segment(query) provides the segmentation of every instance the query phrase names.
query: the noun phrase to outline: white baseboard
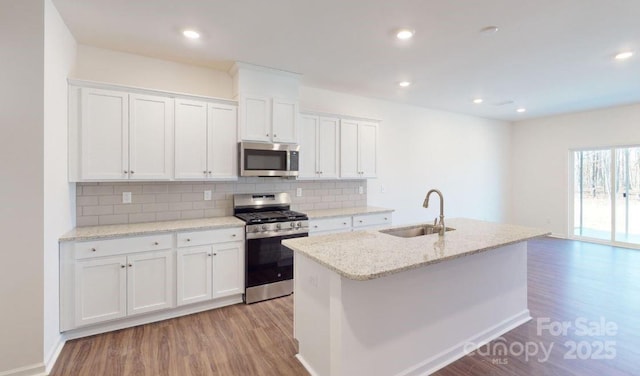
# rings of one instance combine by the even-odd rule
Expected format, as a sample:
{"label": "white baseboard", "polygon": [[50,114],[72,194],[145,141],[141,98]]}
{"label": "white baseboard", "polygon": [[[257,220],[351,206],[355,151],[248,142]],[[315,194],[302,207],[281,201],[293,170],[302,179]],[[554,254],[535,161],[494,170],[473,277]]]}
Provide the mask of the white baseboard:
{"label": "white baseboard", "polygon": [[320,376],[299,353],[294,356],[297,358],[297,359],[303,366],[311,376]]}
{"label": "white baseboard", "polygon": [[45,367],[44,363],[37,363],[39,364],[30,365],[13,369],[12,370],[4,371],[0,372],[0,376],[45,376],[46,374]]}
{"label": "white baseboard", "polygon": [[[527,309],[473,336],[426,360],[400,372],[395,376],[414,376],[429,375],[461,358],[465,356],[471,351],[475,350],[492,341],[509,331],[531,320],[530,311]],[[474,344],[474,347],[470,349],[469,344]]]}
{"label": "white baseboard", "polygon": [[66,338],[62,335],[58,335],[58,340],[55,346],[53,346],[49,354],[45,359],[45,375],[49,375],[59,356],[66,342]]}

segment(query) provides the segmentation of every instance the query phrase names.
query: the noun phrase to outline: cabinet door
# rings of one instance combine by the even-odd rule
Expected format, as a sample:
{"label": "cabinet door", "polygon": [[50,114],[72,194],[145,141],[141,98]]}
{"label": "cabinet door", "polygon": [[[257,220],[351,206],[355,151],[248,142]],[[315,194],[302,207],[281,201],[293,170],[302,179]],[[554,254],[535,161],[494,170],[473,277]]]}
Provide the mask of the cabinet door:
{"label": "cabinet door", "polygon": [[228,243],[216,244],[212,246],[213,252],[213,297],[216,298],[237,294],[244,293],[244,242],[230,242]]}
{"label": "cabinet door", "polygon": [[173,259],[173,254],[171,250],[166,250],[162,251],[148,252],[128,256],[127,291],[127,315],[136,314],[169,308],[173,307],[173,297],[174,291],[172,287],[174,285],[173,270],[174,266]]}
{"label": "cabinet door", "polygon": [[126,316],[127,311],[126,302],[126,256],[104,258],[82,261],[78,261],[75,266],[75,323],[76,327],[119,318]]}
{"label": "cabinet door", "polygon": [[358,132],[359,166],[360,176],[369,178],[376,177],[377,173],[377,124],[373,123],[363,123],[359,123]]}
{"label": "cabinet door", "polygon": [[202,102],[177,99],[175,103],[175,179],[203,179],[208,176],[207,155],[207,103]]}
{"label": "cabinet door", "polygon": [[131,94],[130,98],[129,145],[129,179],[163,180],[172,178],[173,170],[173,142],[174,110],[173,99],[165,97]]}
{"label": "cabinet door", "polygon": [[271,117],[270,110],[270,101],[267,97],[249,96],[242,96],[240,99],[240,107],[241,111],[239,116],[241,132],[241,139],[249,141],[271,141],[271,130],[270,121]]}
{"label": "cabinet door", "polygon": [[208,178],[229,179],[236,179],[238,175],[238,155],[237,132],[237,107],[231,105],[213,104],[209,104],[208,118],[209,116],[208,171]]}
{"label": "cabinet door", "polygon": [[340,131],[340,176],[343,178],[360,178],[362,174],[359,174],[358,163],[358,122],[347,120],[341,120]]}
{"label": "cabinet door", "polygon": [[297,129],[298,123],[297,119],[298,113],[298,107],[297,102],[288,101],[279,99],[273,99],[272,104],[272,141],[278,143],[296,143],[298,138],[297,135]]}
{"label": "cabinet door", "polygon": [[178,248],[177,253],[177,305],[182,305],[212,299],[212,264],[213,251],[210,245],[201,246]]}
{"label": "cabinet door", "polygon": [[316,178],[318,174],[319,170],[317,162],[318,154],[317,144],[318,142],[318,128],[319,118],[316,116],[306,115],[302,115],[301,118],[300,143],[300,163],[299,178]]}
{"label": "cabinet door", "polygon": [[335,118],[329,118],[321,117],[320,119],[318,133],[318,167],[321,178],[330,179],[337,178],[339,174],[339,161],[338,157],[339,137],[339,119]]}
{"label": "cabinet door", "polygon": [[115,180],[128,179],[129,164],[128,133],[129,112],[128,107],[128,94],[120,92],[87,88],[83,88],[81,96],[81,123],[80,128],[81,140],[80,147],[81,173],[80,180]]}

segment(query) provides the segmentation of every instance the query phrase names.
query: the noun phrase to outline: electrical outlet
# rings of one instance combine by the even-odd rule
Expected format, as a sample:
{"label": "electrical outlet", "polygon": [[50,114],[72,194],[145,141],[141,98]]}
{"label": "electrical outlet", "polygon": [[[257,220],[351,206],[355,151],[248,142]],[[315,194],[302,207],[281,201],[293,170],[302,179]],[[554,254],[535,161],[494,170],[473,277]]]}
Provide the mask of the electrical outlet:
{"label": "electrical outlet", "polygon": [[364,190],[363,186],[359,186],[358,189],[358,193],[360,194],[364,194]]}
{"label": "electrical outlet", "polygon": [[296,197],[302,197],[302,188],[297,188],[296,191]]}
{"label": "electrical outlet", "polygon": [[205,190],[204,193],[204,199],[205,201],[209,201],[212,200],[212,191],[210,190]]}
{"label": "electrical outlet", "polygon": [[132,193],[130,192],[123,192],[122,195],[122,203],[128,204],[132,203]]}

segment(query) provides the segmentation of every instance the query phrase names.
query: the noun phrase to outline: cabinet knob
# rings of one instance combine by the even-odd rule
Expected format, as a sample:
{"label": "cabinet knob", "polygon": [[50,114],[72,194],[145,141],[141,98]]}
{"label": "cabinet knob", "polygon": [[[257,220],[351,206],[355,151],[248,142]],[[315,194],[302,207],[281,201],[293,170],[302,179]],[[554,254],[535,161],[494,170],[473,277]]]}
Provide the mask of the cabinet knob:
{"label": "cabinet knob", "polygon": [[318,228],[318,226],[316,225],[314,225],[314,228]]}
{"label": "cabinet knob", "polygon": [[212,173],[212,171],[208,171],[208,174],[211,175]]}
{"label": "cabinet knob", "polygon": [[126,170],[123,171],[124,174],[128,174],[128,171]]}
{"label": "cabinet knob", "polygon": [[187,238],[186,241],[189,242],[192,240],[189,238]]}
{"label": "cabinet knob", "polygon": [[121,264],[121,268],[125,268],[126,266]]}
{"label": "cabinet knob", "polygon": [[359,220],[359,223],[363,223],[363,221],[361,220]]}
{"label": "cabinet knob", "polygon": [[384,219],[385,221],[389,219],[387,218],[386,216]]}
{"label": "cabinet knob", "polygon": [[277,134],[274,134],[273,136],[274,138],[277,137]]}
{"label": "cabinet knob", "polygon": [[269,133],[266,133],[267,138],[269,135]]}
{"label": "cabinet knob", "polygon": [[132,267],[132,264],[130,263],[129,262],[128,267]]}
{"label": "cabinet knob", "polygon": [[213,256],[216,256],[217,254],[218,253],[213,253]]}
{"label": "cabinet knob", "polygon": [[134,174],[136,172],[132,170],[131,169],[130,174]]}
{"label": "cabinet knob", "polygon": [[154,242],[154,243],[152,244],[156,246],[160,244],[158,242]]}
{"label": "cabinet knob", "polygon": [[91,248],[92,253],[93,252],[96,252],[96,248]]}
{"label": "cabinet knob", "polygon": [[210,257],[213,255],[210,253],[206,254]]}
{"label": "cabinet knob", "polygon": [[206,169],[204,172],[203,170],[203,174],[207,174],[207,173]]}
{"label": "cabinet knob", "polygon": [[347,224],[347,222],[342,222],[344,223],[342,224],[346,226]]}
{"label": "cabinet knob", "polygon": [[236,237],[238,235],[236,234],[232,234],[232,237]]}

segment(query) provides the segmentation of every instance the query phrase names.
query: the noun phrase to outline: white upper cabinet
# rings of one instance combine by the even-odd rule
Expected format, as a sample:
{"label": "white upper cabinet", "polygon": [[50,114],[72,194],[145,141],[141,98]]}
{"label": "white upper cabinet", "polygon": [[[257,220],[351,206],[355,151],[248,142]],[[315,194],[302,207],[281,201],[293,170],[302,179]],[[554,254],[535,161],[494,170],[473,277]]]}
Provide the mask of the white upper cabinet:
{"label": "white upper cabinet", "polygon": [[240,128],[240,136],[243,141],[252,141],[282,143],[296,143],[298,140],[297,134],[298,120],[298,106],[297,102],[274,98],[249,95],[242,95],[240,98],[240,114],[239,118]]}
{"label": "white upper cabinet", "polygon": [[71,88],[69,141],[70,181],[139,180],[168,180],[172,178],[173,168],[173,99],[167,97],[135,94],[120,91],[91,88]]}
{"label": "white upper cabinet", "polygon": [[346,120],[342,120],[340,127],[340,176],[343,178],[372,178],[377,176],[377,123],[362,121]]}
{"label": "white upper cabinet", "polygon": [[130,113],[129,126],[129,179],[162,180],[167,180],[172,177],[173,157],[174,105],[172,98],[133,94],[129,94],[129,109]]}
{"label": "white upper cabinet", "polygon": [[301,151],[301,163],[300,178],[323,179],[334,179],[338,178],[339,164],[338,154],[339,142],[339,119],[332,117],[323,117],[311,115],[301,115],[300,141]]}
{"label": "white upper cabinet", "polygon": [[80,108],[80,126],[79,133],[81,138],[79,154],[80,164],[80,178],[84,180],[99,180],[128,179],[129,161],[128,147],[129,143],[128,123],[129,125],[128,94],[120,92],[96,89],[82,89]]}
{"label": "white upper cabinet", "polygon": [[238,170],[237,165],[237,107],[233,105],[176,99],[175,179],[237,179]]}

